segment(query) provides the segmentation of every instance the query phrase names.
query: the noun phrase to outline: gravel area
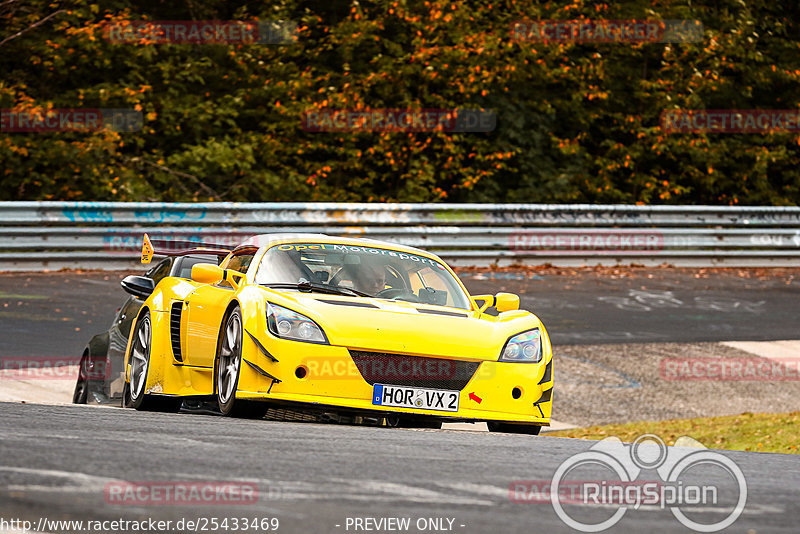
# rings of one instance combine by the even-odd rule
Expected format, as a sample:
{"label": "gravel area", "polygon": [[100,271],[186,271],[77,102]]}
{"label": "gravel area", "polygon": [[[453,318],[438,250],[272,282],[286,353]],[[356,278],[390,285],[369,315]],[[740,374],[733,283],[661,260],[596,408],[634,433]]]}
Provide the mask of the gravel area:
{"label": "gravel area", "polygon": [[667,380],[662,377],[662,358],[743,358],[743,363],[758,364],[762,362],[772,365],[773,361],[757,357],[752,354],[716,343],[669,343],[663,344],[569,345],[555,346],[555,384],[553,418],[566,423],[582,426],[644,420],[657,420],[739,414],[746,412],[787,412],[800,410],[800,383],[797,379],[780,381],[750,380]]}

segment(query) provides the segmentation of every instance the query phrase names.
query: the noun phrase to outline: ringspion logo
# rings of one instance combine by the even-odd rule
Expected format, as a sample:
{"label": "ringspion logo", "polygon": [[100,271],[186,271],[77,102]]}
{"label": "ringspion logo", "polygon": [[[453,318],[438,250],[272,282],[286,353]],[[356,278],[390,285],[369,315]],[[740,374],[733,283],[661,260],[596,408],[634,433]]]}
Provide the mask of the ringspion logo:
{"label": "ringspion logo", "polygon": [[[632,505],[643,504],[660,504],[662,496],[660,494],[664,484],[660,481],[641,481],[615,482],[610,483],[606,480],[561,480],[558,485],[558,500],[563,504],[581,504],[585,503],[600,504]],[[509,487],[509,499],[516,503],[550,503],[552,498],[552,480],[519,480],[511,483]]]}
{"label": "ringspion logo", "polygon": [[[642,507],[668,509],[682,526],[698,532],[716,532],[731,526],[743,512],[747,499],[747,483],[741,468],[727,456],[707,449],[698,442],[686,436],[679,437],[675,447],[667,447],[662,439],[652,434],[643,434],[627,445],[614,436],[596,443],[588,450],[573,455],[559,465],[548,485],[542,481],[513,481],[508,488],[511,502],[535,503],[548,498],[560,520],[578,532],[600,532],[616,526],[630,510],[632,514]],[[643,472],[656,472],[659,480],[640,480]],[[733,484],[719,485],[720,479],[729,479]],[[597,471],[605,471],[607,475],[598,480]],[[717,513],[711,514],[700,512],[713,509]]]}

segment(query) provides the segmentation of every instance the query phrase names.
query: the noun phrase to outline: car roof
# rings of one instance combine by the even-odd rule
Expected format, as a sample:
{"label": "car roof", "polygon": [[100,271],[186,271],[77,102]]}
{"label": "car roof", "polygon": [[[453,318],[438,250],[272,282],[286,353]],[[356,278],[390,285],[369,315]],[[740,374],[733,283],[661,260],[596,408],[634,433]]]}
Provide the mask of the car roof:
{"label": "car roof", "polygon": [[357,238],[333,236],[319,233],[273,233],[269,234],[262,234],[251,237],[244,241],[239,247],[247,246],[270,247],[274,245],[286,243],[308,243],[337,244],[353,246],[372,246],[378,248],[388,248],[397,251],[436,258],[439,259],[435,254],[416,248],[385,241],[363,238]]}

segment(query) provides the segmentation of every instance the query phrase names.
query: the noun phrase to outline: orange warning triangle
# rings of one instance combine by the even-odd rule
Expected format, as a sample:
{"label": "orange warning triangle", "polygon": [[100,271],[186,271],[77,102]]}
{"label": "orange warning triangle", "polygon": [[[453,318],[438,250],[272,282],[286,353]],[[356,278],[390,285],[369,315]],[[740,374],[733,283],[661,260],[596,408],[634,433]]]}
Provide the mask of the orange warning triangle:
{"label": "orange warning triangle", "polygon": [[153,258],[154,250],[148,235],[145,232],[143,240],[143,244],[141,258],[141,263],[145,264],[149,264]]}

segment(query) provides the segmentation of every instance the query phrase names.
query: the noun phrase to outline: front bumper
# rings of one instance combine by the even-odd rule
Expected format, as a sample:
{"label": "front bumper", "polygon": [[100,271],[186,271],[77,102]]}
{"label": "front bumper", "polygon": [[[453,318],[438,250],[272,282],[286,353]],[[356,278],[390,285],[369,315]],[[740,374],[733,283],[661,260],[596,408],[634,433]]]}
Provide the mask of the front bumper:
{"label": "front bumper", "polygon": [[[372,404],[373,388],[356,365],[347,347],[311,344],[270,338],[268,344],[266,338],[251,332],[261,343],[261,348],[248,335],[244,336],[243,358],[248,362],[241,365],[237,397],[241,399],[272,401],[282,404],[300,403],[321,408],[337,408],[358,413],[397,414],[430,417],[452,421],[497,421],[549,425],[552,407],[552,357],[549,342],[543,344],[544,359],[537,364],[471,360],[478,368],[460,391],[459,409],[455,412],[382,406]],[[413,381],[385,379],[378,383],[412,385]],[[413,387],[433,387],[427,380]],[[274,361],[263,353],[264,346],[278,362]],[[396,355],[407,360],[415,355]],[[459,362],[470,361],[463,358]]]}

